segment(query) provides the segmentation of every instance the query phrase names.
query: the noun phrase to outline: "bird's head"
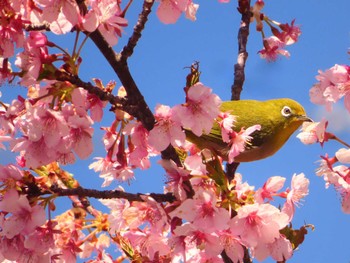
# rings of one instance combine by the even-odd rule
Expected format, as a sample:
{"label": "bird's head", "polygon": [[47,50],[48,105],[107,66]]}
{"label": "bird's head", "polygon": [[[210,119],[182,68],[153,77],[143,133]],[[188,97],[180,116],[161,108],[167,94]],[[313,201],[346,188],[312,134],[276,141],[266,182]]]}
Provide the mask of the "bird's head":
{"label": "bird's head", "polygon": [[280,123],[283,123],[283,128],[289,130],[291,134],[292,133],[304,122],[312,122],[312,119],[309,118],[306,113],[304,108],[297,102],[291,99],[285,98],[281,99],[271,100],[270,102],[274,109],[274,113],[278,119]]}

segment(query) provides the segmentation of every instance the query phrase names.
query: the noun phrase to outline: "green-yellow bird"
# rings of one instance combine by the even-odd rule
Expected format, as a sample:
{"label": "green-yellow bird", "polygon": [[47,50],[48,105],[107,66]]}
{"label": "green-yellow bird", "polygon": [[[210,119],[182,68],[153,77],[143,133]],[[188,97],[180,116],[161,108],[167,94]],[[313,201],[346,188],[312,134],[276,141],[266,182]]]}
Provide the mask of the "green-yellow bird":
{"label": "green-yellow bird", "polygon": [[[229,101],[223,102],[220,108],[221,112],[229,112],[236,117],[233,128],[237,133],[243,128],[247,128],[257,124],[261,124],[261,129],[251,134],[252,139],[247,145],[244,151],[234,158],[234,162],[248,162],[263,159],[276,153],[285,143],[294,132],[304,121],[313,121],[307,116],[303,107],[297,102],[291,99],[285,98],[281,98],[264,101],[250,100]],[[207,148],[214,152],[225,160],[227,160],[228,153],[230,146],[222,140],[221,130],[218,124],[216,123],[209,134],[203,135],[199,137],[195,135],[190,131],[186,129],[186,138],[191,142],[195,144],[201,149]]]}

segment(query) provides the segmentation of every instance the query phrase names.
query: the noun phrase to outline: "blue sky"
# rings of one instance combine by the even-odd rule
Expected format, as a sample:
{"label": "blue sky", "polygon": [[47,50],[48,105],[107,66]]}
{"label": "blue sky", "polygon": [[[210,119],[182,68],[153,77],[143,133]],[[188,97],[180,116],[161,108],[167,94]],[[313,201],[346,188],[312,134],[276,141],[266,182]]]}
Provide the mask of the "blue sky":
{"label": "blue sky", "polygon": [[[230,88],[233,82],[233,66],[236,61],[237,49],[237,33],[240,17],[236,10],[236,1],[226,4],[221,4],[214,0],[198,0],[200,7],[197,14],[197,22],[192,22],[182,17],[175,25],[162,25],[156,17],[154,8],[141,39],[129,61],[130,70],[152,111],[157,103],[173,106],[184,101],[183,89],[188,71],[184,67],[188,66],[194,61],[200,61],[201,82],[210,87],[224,100],[230,100]],[[303,104],[310,117],[319,121],[323,111],[322,107],[311,104],[308,93],[315,80],[318,69],[325,70],[336,64],[349,64],[349,56],[346,52],[350,46],[349,0],[327,1],[305,0],[266,0],[264,11],[269,17],[280,22],[289,22],[295,18],[296,24],[301,25],[302,34],[298,43],[287,48],[292,56],[288,59],[283,57],[274,63],[268,63],[261,59],[257,53],[262,47],[261,36],[252,25],[247,47],[249,54],[246,69],[246,80],[241,99],[255,99],[262,100],[281,97],[290,97]],[[335,142],[327,143],[322,149],[319,145],[305,146],[295,138],[294,134],[285,146],[274,156],[265,160],[240,165],[238,172],[243,173],[243,179],[259,188],[271,176],[280,175],[288,178],[287,186],[293,174],[303,172],[310,180],[310,193],[296,213],[293,223],[294,227],[299,227],[305,224],[315,224],[315,231],[309,233],[300,248],[288,263],[315,262],[350,262],[350,252],[348,245],[350,215],[346,215],[341,212],[340,198],[333,188],[326,190],[323,179],[316,176],[315,171],[320,156],[328,152],[331,155],[341,146]],[[120,82],[90,41],[86,46],[82,54],[81,78],[87,81],[94,77],[101,78],[105,84],[110,80],[116,80],[119,86]],[[162,191],[165,180],[164,171],[154,163],[149,171],[137,171],[136,180],[129,185],[123,185],[127,191],[148,193]],[[90,160],[79,162],[78,166],[66,166],[67,170],[73,172],[85,187],[99,187],[103,181],[87,167]],[[349,143],[350,115],[339,107],[336,114],[330,118],[330,131],[336,130],[341,138]],[[134,1],[127,16],[131,26],[125,30],[123,37],[114,50],[119,51],[130,35],[137,14],[141,9],[139,1]],[[92,157],[104,155],[103,148],[98,144]],[[99,144],[102,134],[96,125],[94,140]],[[109,125],[111,118],[107,110],[102,125]],[[3,98],[14,97],[14,92],[8,93],[2,88]],[[10,157],[1,152],[2,162],[8,162]],[[65,40],[62,44],[70,47],[74,44]]]}

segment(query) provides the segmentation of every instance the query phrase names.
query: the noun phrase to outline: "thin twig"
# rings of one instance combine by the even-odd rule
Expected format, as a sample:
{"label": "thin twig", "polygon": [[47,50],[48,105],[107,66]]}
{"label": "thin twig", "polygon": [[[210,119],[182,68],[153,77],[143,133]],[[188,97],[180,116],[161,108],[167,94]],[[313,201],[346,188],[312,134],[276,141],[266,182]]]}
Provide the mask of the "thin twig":
{"label": "thin twig", "polygon": [[151,9],[154,3],[154,0],[145,0],[143,6],[142,11],[139,15],[138,20],[134,28],[134,30],[132,36],[130,37],[128,42],[121,52],[121,58],[119,59],[126,61],[133,53],[134,49],[138,42],[141,37],[141,33],[143,30],[147,21],[148,21],[148,17],[151,12]]}
{"label": "thin twig", "polygon": [[[231,88],[231,100],[240,100],[240,96],[243,89],[243,85],[245,80],[245,67],[246,61],[248,57],[248,53],[246,49],[249,33],[250,20],[252,15],[250,9],[250,0],[238,0],[239,5],[238,10],[241,14],[241,23],[238,34],[238,51],[237,62],[234,67],[234,82]],[[239,163],[226,164],[226,175],[229,180],[235,179],[234,176]],[[244,248],[244,254],[243,263],[250,263],[252,262],[247,248]],[[224,263],[232,263],[232,261],[227,255],[225,251],[221,253]]]}
{"label": "thin twig", "polygon": [[85,82],[78,77],[79,76],[74,76],[67,74],[63,72],[57,72],[56,76],[56,80],[61,81],[67,81],[73,84],[86,90],[91,94],[93,94],[97,96],[103,101],[108,101],[113,107],[117,107],[117,105],[121,105],[122,106],[124,111],[129,113],[130,114],[132,113],[128,111],[128,102],[126,98],[116,96],[95,86],[89,82]]}
{"label": "thin twig", "polygon": [[[155,201],[160,202],[174,202],[176,199],[173,194],[169,193],[165,194],[160,194],[154,193],[146,194],[138,193],[134,194],[121,191],[117,190],[106,190],[102,191],[94,189],[87,189],[79,186],[79,187],[71,189],[66,189],[60,188],[56,186],[52,186],[49,191],[41,192],[40,195],[51,194],[56,194],[59,196],[70,196],[87,197],[99,199],[104,199],[121,198],[126,199],[131,202],[132,201],[138,201],[143,202],[146,200],[141,196],[147,196],[152,197]],[[37,196],[40,193],[36,193]]]}
{"label": "thin twig", "polygon": [[248,57],[248,53],[246,49],[249,34],[249,30],[250,20],[252,15],[250,9],[250,0],[239,0],[239,5],[238,10],[242,15],[240,28],[238,34],[238,53],[237,62],[234,67],[234,82],[231,88],[231,100],[239,100],[245,79],[245,72],[244,72],[246,61]]}

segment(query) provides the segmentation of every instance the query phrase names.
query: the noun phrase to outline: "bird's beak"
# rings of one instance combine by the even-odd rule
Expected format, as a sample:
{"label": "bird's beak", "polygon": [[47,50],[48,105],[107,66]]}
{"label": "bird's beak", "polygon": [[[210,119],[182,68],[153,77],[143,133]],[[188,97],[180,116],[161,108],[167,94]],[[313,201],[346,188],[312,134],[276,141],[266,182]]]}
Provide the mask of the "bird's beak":
{"label": "bird's beak", "polygon": [[298,114],[297,119],[304,122],[313,122],[313,120],[305,115],[299,115]]}

